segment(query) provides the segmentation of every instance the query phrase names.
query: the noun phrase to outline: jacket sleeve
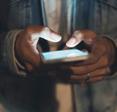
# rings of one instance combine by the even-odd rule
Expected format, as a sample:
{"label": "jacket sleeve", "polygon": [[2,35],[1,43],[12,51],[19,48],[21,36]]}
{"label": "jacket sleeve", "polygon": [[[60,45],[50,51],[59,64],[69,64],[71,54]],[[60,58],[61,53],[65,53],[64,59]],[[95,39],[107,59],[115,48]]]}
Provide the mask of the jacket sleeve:
{"label": "jacket sleeve", "polygon": [[24,67],[20,64],[16,58],[14,49],[15,45],[16,35],[17,37],[18,33],[19,33],[23,30],[21,30],[15,29],[17,30],[12,30],[6,33],[2,34],[2,37],[1,35],[0,39],[2,39],[1,48],[0,47],[1,52],[0,50],[1,54],[1,61],[0,59],[2,67],[3,65],[9,69],[9,70],[15,74],[22,75],[26,75],[26,74],[25,70],[26,71]]}

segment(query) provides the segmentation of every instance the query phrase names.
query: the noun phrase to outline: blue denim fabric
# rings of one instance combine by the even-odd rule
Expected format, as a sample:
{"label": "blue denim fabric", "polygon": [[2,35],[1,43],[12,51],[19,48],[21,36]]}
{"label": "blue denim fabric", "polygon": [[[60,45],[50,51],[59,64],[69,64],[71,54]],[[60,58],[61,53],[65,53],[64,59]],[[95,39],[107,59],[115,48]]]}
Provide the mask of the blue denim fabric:
{"label": "blue denim fabric", "polygon": [[40,1],[36,0],[22,0],[24,1],[20,0],[10,0],[9,8],[8,23],[8,27],[9,29],[18,28],[23,28],[28,25],[32,25],[37,24],[41,25],[43,24],[42,15],[41,9],[41,5]]}
{"label": "blue denim fabric", "polygon": [[106,79],[102,81],[97,82],[93,84],[83,85],[85,86],[78,85],[74,85],[75,96],[76,112],[116,112],[117,110],[117,87],[116,89],[117,81],[117,75],[116,75],[112,78]]}
{"label": "blue denim fabric", "polygon": [[[74,0],[75,2],[74,6],[75,5],[74,9],[76,12],[73,17],[74,19],[72,20],[76,20],[73,25],[74,30],[77,29],[84,28],[88,28],[93,30],[100,34],[105,34],[109,36],[110,36],[110,38],[114,40],[117,45],[117,42],[117,1],[115,0]],[[74,88],[75,95],[74,99],[75,99],[76,112],[116,112],[117,110],[117,86],[116,88],[117,82],[117,73],[116,72],[112,79],[111,75],[110,78],[104,80],[96,83],[94,84],[90,84],[83,87],[82,87],[79,85],[75,85]]]}
{"label": "blue denim fabric", "polygon": [[[96,32],[110,35],[110,38],[112,38],[114,41],[117,42],[116,40],[117,40],[116,34],[117,35],[117,23],[116,22],[117,21],[117,0],[72,0],[73,4],[72,10],[74,11],[72,12],[72,25],[71,25],[71,30],[80,29],[80,28],[89,28],[96,31]],[[35,109],[37,108],[38,109],[40,103],[42,105],[42,102],[40,101],[43,100],[43,104],[46,102],[47,102],[47,104],[53,104],[51,102],[49,102],[50,98],[53,98],[53,94],[50,93],[53,93],[53,85],[54,85],[54,83],[51,84],[51,87],[49,86],[51,81],[48,80],[48,77],[46,77],[46,80],[45,80],[45,77],[44,78],[42,78],[43,80],[39,79],[37,80],[37,79],[31,77],[29,77],[30,80],[28,80],[26,79],[26,83],[25,80],[22,79],[18,79],[16,80],[17,77],[14,77],[13,75],[11,78],[9,74],[8,77],[7,77],[7,72],[6,75],[5,74],[3,74],[4,79],[2,78],[2,81],[0,81],[1,89],[1,96],[5,97],[6,100],[11,99],[11,100],[14,100],[14,102],[12,102],[12,105],[14,102],[17,102],[19,100],[21,101],[17,103],[22,105],[26,104],[28,108],[29,105],[32,105],[32,107],[29,107],[32,109],[34,105]],[[116,112],[117,111],[117,87],[116,86],[117,85],[117,77],[115,73],[115,76],[113,78],[105,79],[106,80],[101,81],[94,84],[86,85],[86,86],[82,87],[80,85],[74,85],[74,93],[76,94],[74,96],[75,96],[74,99],[75,101],[76,112]],[[22,28],[30,24],[42,24],[41,8],[40,8],[41,6],[38,6],[39,0],[10,0],[10,4],[9,5],[8,27],[9,29],[12,29],[12,28]],[[47,96],[43,98],[48,99],[48,101],[47,100],[43,100],[42,96],[44,92],[46,95],[43,96]],[[37,103],[33,103],[32,101],[37,100]],[[40,90],[44,90],[40,93]],[[45,112],[49,111],[45,109]],[[28,87],[28,92],[26,88]],[[45,81],[47,85],[45,85]],[[38,94],[40,94],[38,98]],[[32,5],[32,4],[35,4],[35,5]],[[49,89],[49,90],[46,90],[46,89]],[[49,91],[49,94],[48,94],[48,91]],[[23,95],[23,97],[20,96]],[[39,98],[41,97],[41,100]],[[21,103],[24,102],[24,104]],[[14,78],[12,79],[13,76]],[[38,8],[40,9],[38,10]],[[64,25],[63,23],[62,25]],[[22,81],[20,82],[20,80]],[[31,85],[33,83],[33,85]],[[30,104],[28,105],[28,103]],[[43,108],[45,108],[45,106]],[[52,112],[51,109],[50,110]],[[13,80],[14,79],[14,81]],[[39,85],[39,87],[38,86]]]}
{"label": "blue denim fabric", "polygon": [[117,18],[117,1],[115,0],[72,0],[74,1],[73,4],[74,2],[73,9],[73,14],[72,19],[73,17],[73,23],[75,24],[72,24],[73,30],[83,28],[88,28],[94,30],[98,33],[106,34],[112,36],[116,38],[117,32],[116,33],[117,26],[116,22]]}
{"label": "blue denim fabric", "polygon": [[[5,64],[0,61],[0,104],[2,104],[7,111],[5,112],[55,112],[57,108],[57,103],[55,99],[55,96],[54,92],[55,87],[54,80],[50,79],[51,78],[46,75],[48,73],[46,72],[45,74],[44,72],[42,76],[39,76],[39,74],[27,74],[27,77],[20,77],[16,75],[18,74],[14,74],[7,69],[4,65]],[[17,28],[23,28],[27,26],[28,25],[32,25],[37,24],[42,25],[43,23],[41,13],[41,8],[40,1],[38,0],[10,0],[10,4],[6,4],[3,5],[2,2],[1,2],[0,6],[8,5],[9,6],[8,21],[8,25],[5,26],[10,30]],[[3,50],[3,42],[5,38],[6,33],[5,31],[5,35],[1,35],[0,38],[1,43],[0,48],[1,49]],[[3,53],[0,49],[0,53],[2,52],[2,55]],[[1,112],[1,107],[0,110]],[[1,12],[0,14],[1,16]]]}

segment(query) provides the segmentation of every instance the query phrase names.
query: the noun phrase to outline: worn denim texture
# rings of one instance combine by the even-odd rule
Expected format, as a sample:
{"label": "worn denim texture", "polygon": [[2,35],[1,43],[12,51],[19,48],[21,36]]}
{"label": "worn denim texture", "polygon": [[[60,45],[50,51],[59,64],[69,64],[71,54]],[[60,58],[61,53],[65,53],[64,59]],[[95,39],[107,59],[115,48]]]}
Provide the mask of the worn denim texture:
{"label": "worn denim texture", "polygon": [[[115,0],[62,0],[61,3],[65,4],[69,2],[70,3],[65,6],[60,7],[62,8],[60,15],[60,19],[59,23],[54,23],[56,24],[60,24],[58,30],[66,40],[67,36],[65,35],[68,34],[68,35],[77,29],[88,28],[95,31],[100,34],[105,34],[109,36],[109,38],[113,39],[117,46],[117,22],[116,24],[117,18],[117,1]],[[11,109],[11,112],[29,112],[29,110],[32,112],[38,112],[36,111],[45,112],[57,112],[57,104],[55,100],[55,98],[53,94],[55,89],[54,86],[55,83],[50,78],[43,76],[45,77],[32,77],[32,76],[27,79],[24,79],[16,77],[10,73],[1,71],[0,79],[2,79],[2,81],[0,81],[1,101],[3,101],[6,107],[7,106]],[[93,84],[84,85],[83,87],[78,84],[74,84],[74,94],[75,108],[76,112],[117,112],[117,86],[116,88],[117,82],[117,74],[111,76],[104,80]],[[45,11],[41,5],[44,0],[40,0],[41,2],[37,0],[10,0],[9,7],[8,19],[8,23],[7,27],[10,31],[10,29],[19,28],[23,28],[28,25],[36,24],[43,25],[41,24],[49,25],[45,22],[47,21],[44,15]],[[69,12],[66,11],[70,11],[71,16],[69,16]],[[7,105],[5,101],[9,101]],[[66,24],[70,21],[69,25]],[[11,106],[15,106],[16,108],[15,108]],[[21,103],[24,102],[24,104]],[[44,107],[42,107],[43,104]],[[45,108],[46,105],[47,108]],[[28,110],[25,109],[28,108]],[[68,9],[70,10],[65,10]],[[41,92],[39,91],[42,90]],[[14,104],[15,101],[15,105]]]}

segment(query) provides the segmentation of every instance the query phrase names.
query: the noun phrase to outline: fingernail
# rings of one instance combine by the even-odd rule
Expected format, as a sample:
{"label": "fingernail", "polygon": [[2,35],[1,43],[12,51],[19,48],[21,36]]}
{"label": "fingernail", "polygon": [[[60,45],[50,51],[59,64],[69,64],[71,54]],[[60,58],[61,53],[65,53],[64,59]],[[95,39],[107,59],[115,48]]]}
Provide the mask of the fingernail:
{"label": "fingernail", "polygon": [[77,43],[77,39],[72,37],[66,44],[67,47],[75,47]]}
{"label": "fingernail", "polygon": [[58,42],[63,38],[61,36],[56,34],[52,33],[50,38],[51,38],[53,42]]}

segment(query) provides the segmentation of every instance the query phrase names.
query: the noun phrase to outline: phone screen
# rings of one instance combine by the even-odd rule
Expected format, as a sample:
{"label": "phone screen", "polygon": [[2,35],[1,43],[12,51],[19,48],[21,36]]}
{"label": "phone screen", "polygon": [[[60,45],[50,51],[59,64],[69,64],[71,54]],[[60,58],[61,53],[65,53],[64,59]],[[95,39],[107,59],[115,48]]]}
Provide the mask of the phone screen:
{"label": "phone screen", "polygon": [[69,49],[67,50],[60,50],[56,51],[46,52],[42,53],[43,60],[45,63],[60,62],[65,62],[70,61],[68,62],[73,61],[84,60],[88,58],[88,54],[89,55],[87,51],[83,51],[76,49]]}

